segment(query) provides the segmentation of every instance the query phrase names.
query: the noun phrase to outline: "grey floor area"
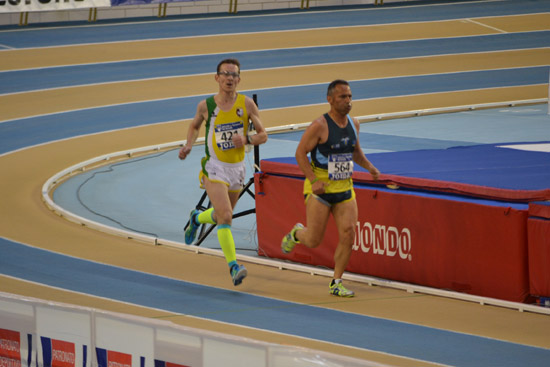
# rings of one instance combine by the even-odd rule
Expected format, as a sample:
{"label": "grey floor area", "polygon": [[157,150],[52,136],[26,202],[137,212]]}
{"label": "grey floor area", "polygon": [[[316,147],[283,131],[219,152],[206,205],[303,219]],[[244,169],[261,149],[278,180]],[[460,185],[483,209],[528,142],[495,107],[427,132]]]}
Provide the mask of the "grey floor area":
{"label": "grey floor area", "polygon": [[[56,204],[80,216],[107,225],[184,243],[183,227],[187,221],[190,210],[194,208],[203,193],[198,184],[200,161],[204,154],[204,146],[196,146],[185,161],[178,160],[178,150],[171,150],[114,164],[83,173],[68,180],[54,191],[54,200]],[[367,156],[373,154],[424,149],[444,149],[455,146],[523,142],[550,142],[550,117],[547,104],[517,107],[508,107],[370,122],[361,125],[360,143]],[[238,254],[255,255],[258,246],[254,214],[234,219],[233,232]],[[270,134],[269,141],[259,149],[261,159],[293,156],[302,132],[296,131],[286,133]],[[234,212],[254,208],[254,201],[250,195],[244,194]],[[211,248],[219,248],[215,231],[200,246]],[[254,157],[251,151],[246,157],[248,176],[252,178]]]}

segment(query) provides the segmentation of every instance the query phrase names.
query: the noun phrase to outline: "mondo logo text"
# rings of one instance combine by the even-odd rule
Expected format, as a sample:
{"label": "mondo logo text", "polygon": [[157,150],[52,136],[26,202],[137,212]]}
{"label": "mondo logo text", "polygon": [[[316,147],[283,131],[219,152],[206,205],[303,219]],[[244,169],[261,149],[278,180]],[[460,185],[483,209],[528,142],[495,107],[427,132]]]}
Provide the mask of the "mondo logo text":
{"label": "mondo logo text", "polygon": [[355,239],[353,247],[353,251],[360,251],[364,253],[372,252],[372,254],[398,258],[406,260],[412,261],[411,248],[412,250],[412,238],[410,230],[406,228],[399,229],[395,227],[377,224],[373,225],[368,222],[357,222],[356,227]]}

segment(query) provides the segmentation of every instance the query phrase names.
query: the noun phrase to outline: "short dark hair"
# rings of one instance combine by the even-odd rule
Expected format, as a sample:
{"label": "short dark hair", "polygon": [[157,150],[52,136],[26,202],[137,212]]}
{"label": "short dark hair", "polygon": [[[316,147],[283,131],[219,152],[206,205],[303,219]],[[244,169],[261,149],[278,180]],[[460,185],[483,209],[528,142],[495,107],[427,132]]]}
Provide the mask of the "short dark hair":
{"label": "short dark hair", "polygon": [[329,84],[329,85],[327,89],[327,96],[331,96],[333,94],[334,90],[337,85],[345,85],[349,86],[349,84],[346,80],[338,79],[333,81]]}
{"label": "short dark hair", "polygon": [[239,73],[241,68],[240,66],[240,62],[236,59],[232,58],[221,60],[217,66],[217,73],[219,73],[222,64],[231,64],[236,65],[239,69]]}

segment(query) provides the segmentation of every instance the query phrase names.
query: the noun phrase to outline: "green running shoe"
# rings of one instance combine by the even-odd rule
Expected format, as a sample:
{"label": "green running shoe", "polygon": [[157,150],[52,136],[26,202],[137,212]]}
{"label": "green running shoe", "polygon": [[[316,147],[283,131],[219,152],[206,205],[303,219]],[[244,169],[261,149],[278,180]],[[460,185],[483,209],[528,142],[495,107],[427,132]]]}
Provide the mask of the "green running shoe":
{"label": "green running shoe", "polygon": [[339,283],[331,283],[329,287],[329,293],[340,297],[354,297],[354,292],[345,288],[341,282]]}
{"label": "green running shoe", "polygon": [[198,210],[194,209],[190,212],[190,217],[189,224],[185,231],[185,243],[189,245],[192,244],[195,239],[197,231],[200,225],[196,224],[196,217],[198,216],[199,212]]}
{"label": "green running shoe", "polygon": [[241,284],[243,280],[247,275],[247,269],[242,265],[235,265],[230,269],[230,273],[233,281],[234,286],[237,286]]}
{"label": "green running shoe", "polygon": [[300,243],[295,238],[295,233],[297,230],[304,229],[304,227],[301,223],[297,223],[289,233],[283,237],[281,246],[283,254],[284,253],[290,253],[296,245],[296,244]]}

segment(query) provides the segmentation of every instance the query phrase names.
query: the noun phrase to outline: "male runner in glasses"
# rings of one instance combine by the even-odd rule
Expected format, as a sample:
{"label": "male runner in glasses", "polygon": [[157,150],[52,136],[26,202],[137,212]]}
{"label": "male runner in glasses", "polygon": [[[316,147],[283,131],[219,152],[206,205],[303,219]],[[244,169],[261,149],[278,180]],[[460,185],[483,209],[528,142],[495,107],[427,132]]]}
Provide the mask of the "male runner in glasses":
{"label": "male runner in glasses", "polygon": [[[185,232],[185,242],[190,245],[195,239],[198,227],[203,223],[217,224],[217,236],[227,262],[234,285],[239,285],[247,275],[247,269],[236,262],[235,244],[231,230],[233,211],[245,182],[245,166],[244,161],[246,144],[259,145],[267,142],[267,134],[261,123],[257,106],[252,99],[236,92],[240,79],[240,62],[235,59],[225,59],[218,64],[215,79],[219,86],[218,94],[201,101],[198,105],[196,114],[188,130],[186,145],[180,149],[179,158],[183,160],[188,156],[198,136],[202,123],[206,121],[205,149],[206,155],[202,160],[202,166],[199,177],[201,187],[205,189],[213,207],[203,212],[193,209],[190,215],[190,223]],[[248,136],[249,120],[253,124],[256,134]]]}

